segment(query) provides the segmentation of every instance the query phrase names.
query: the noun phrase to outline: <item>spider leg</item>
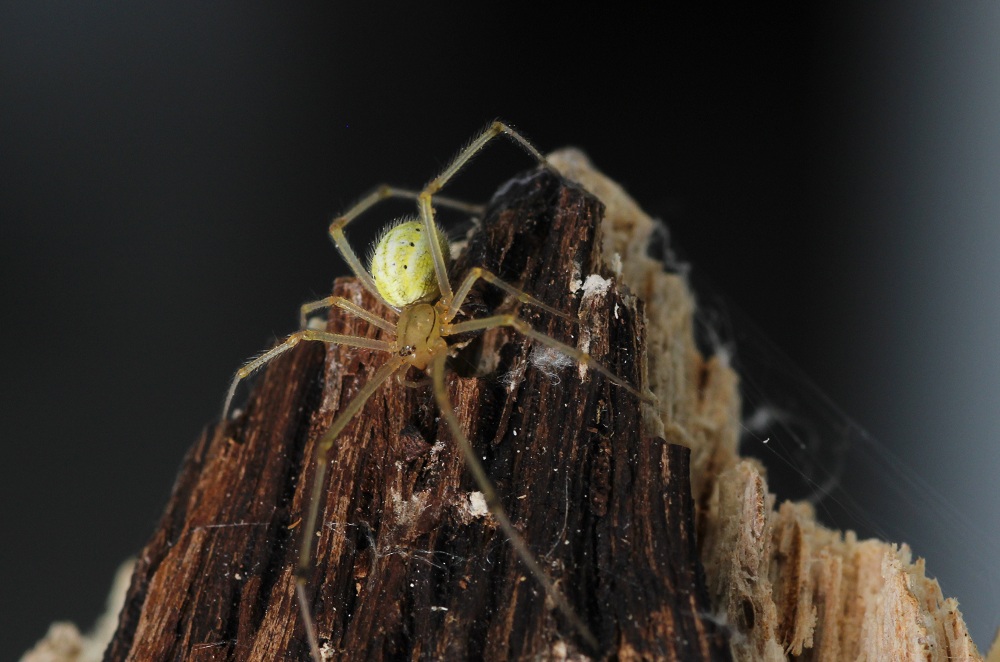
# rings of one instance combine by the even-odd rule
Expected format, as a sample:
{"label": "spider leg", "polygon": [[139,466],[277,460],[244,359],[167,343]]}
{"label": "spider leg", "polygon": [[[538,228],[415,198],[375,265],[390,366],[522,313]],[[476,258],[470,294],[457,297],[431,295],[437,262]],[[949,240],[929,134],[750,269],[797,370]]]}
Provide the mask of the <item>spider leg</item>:
{"label": "spider leg", "polygon": [[473,267],[457,289],[448,311],[444,319],[444,323],[449,323],[460,311],[461,306],[476,281],[482,279],[494,285],[519,301],[541,309],[553,315],[575,322],[578,321],[571,316],[547,305],[535,298],[501,279],[494,274],[480,267]]}
{"label": "spider leg", "polygon": [[331,296],[302,304],[300,311],[300,328],[306,328],[309,316],[316,311],[336,306],[394,335],[396,331],[396,326],[343,297],[337,296]]}
{"label": "spider leg", "polygon": [[[434,196],[434,202],[435,206],[448,208],[463,212],[471,216],[482,216],[485,210],[485,205],[477,205],[442,196]],[[392,187],[392,197],[396,197],[417,200],[419,199],[420,192]]]}
{"label": "spider leg", "polygon": [[597,361],[588,353],[566,344],[534,329],[527,323],[514,315],[507,314],[487,317],[444,326],[443,335],[452,335],[480,330],[484,330],[501,327],[511,327],[523,335],[559,351],[603,375],[613,383],[623,388],[644,402],[655,405],[655,399],[650,395],[643,393],[637,389]]}
{"label": "spider leg", "polygon": [[428,385],[430,380],[425,375],[419,379],[415,380],[406,379],[406,371],[397,373],[397,382],[407,388],[415,389],[416,388],[422,388],[427,385]]}
{"label": "spider leg", "polygon": [[[434,219],[431,198],[463,167],[494,138],[500,135],[507,136],[545,167],[551,168],[543,155],[525,138],[505,123],[496,120],[465,147],[458,154],[442,172],[428,183],[418,197],[418,208],[428,236],[434,237]],[[446,306],[450,307],[453,294],[447,275],[447,263],[445,257],[436,242],[429,242],[442,298]]]}
{"label": "spider leg", "polygon": [[316,466],[309,503],[309,509],[302,535],[298,565],[295,574],[295,588],[301,614],[306,630],[313,659],[319,661],[323,659],[320,653],[315,625],[311,613],[311,606],[305,591],[307,577],[313,561],[312,552],[327,465],[327,455],[335,440],[347,425],[362,409],[367,400],[405,363],[405,358],[395,355],[375,372],[358,393],[336,417],[317,442],[316,449]]}
{"label": "spider leg", "polygon": [[462,451],[466,464],[478,487],[483,493],[487,507],[514,549],[521,561],[553,600],[561,612],[589,645],[595,650],[599,650],[599,644],[589,628],[577,614],[537,561],[520,533],[514,526],[507,515],[490,480],[464,432],[456,416],[444,383],[445,361],[448,355],[441,353],[433,358],[430,368],[434,394],[441,414],[445,419],[455,440]]}
{"label": "spider leg", "polygon": [[[380,185],[356,203],[343,214],[332,221],[328,232],[337,249],[348,264],[354,274],[371,293],[388,306],[398,312],[398,308],[387,303],[380,294],[371,276],[364,267],[347,240],[343,230],[346,225],[379,202],[391,198],[419,199],[420,195],[416,192],[385,185]],[[435,198],[436,204],[457,209],[474,215],[482,213],[484,208],[447,198]],[[437,246],[431,242],[432,246]]]}
{"label": "spider leg", "polygon": [[528,140],[510,126],[499,120],[495,120],[481,133],[469,142],[440,174],[429,182],[424,188],[420,195],[434,195],[478,152],[494,138],[500,135],[505,135],[536,159],[540,164],[548,166],[546,159]]}
{"label": "spider leg", "polygon": [[240,382],[254,372],[282,354],[293,348],[301,341],[316,341],[334,344],[338,344],[381,351],[392,352],[394,347],[388,342],[355,336],[329,333],[324,331],[307,329],[292,334],[281,343],[262,354],[246,362],[235,374],[228,391],[222,412],[221,421],[225,423],[236,390]]}

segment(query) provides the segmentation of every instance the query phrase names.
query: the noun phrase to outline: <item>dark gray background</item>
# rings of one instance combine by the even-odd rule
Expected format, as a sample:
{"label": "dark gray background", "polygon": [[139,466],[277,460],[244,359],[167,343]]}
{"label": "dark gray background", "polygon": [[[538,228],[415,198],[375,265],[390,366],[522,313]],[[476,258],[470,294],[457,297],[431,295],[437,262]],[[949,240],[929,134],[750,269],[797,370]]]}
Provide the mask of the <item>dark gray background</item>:
{"label": "dark gray background", "polygon": [[[0,251],[3,369],[0,391],[3,521],[0,659],[11,659],[40,637],[53,618],[89,624],[100,610],[115,566],[142,546],[159,516],[184,451],[216,415],[232,372],[242,360],[294,328],[299,302],[325,293],[333,277],[346,271],[324,233],[330,217],[377,182],[421,185],[485,122],[499,116],[522,128],[543,150],[577,144],[654,214],[665,219],[687,258],[839,404],[939,490],[972,524],[940,530],[933,519],[894,521],[963,608],[981,648],[988,644],[1000,612],[996,576],[987,577],[998,541],[997,348],[1000,141],[1000,8],[987,2],[945,6],[924,2],[814,9],[622,15],[615,3],[497,4],[445,8],[417,2],[405,9],[371,3],[252,6],[140,1],[123,7],[24,1],[0,8]],[[508,145],[485,153],[451,191],[458,197],[481,201],[506,177],[531,163]]]}

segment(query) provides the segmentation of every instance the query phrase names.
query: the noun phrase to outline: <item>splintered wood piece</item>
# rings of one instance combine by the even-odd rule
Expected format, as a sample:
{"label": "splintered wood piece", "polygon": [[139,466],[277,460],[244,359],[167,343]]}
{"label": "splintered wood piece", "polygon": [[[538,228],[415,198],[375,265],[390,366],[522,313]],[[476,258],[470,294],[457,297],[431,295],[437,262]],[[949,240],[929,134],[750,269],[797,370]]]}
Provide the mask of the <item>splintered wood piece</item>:
{"label": "splintered wood piece", "polygon": [[[644,213],[622,188],[596,170],[579,150],[567,149],[548,156],[559,171],[597,196],[606,206],[603,248],[607,262],[617,264],[621,281],[644,300],[650,386],[661,404],[646,421],[650,429],[691,449],[692,487],[695,501],[699,543],[714,610],[711,617],[726,625],[734,659],[751,661],[796,659],[826,662],[849,660],[918,660],[922,662],[982,661],[954,599],[945,599],[936,581],[926,576],[923,559],[913,560],[907,547],[876,540],[859,541],[852,531],[840,532],[821,526],[808,503],[781,502],[769,491],[761,464],[739,458],[740,405],[738,381],[725,352],[706,358],[696,348],[693,336],[694,299],[684,278],[685,268],[674,259],[663,228]],[[1000,638],[991,649],[990,661],[1000,659]]]}
{"label": "splintered wood piece", "polygon": [[[723,629],[714,624],[696,544],[688,449],[658,439],[636,398],[599,375],[506,329],[461,338],[448,380],[450,398],[510,517],[549,576],[598,639],[600,650],[591,650],[529,574],[487,511],[427,386],[408,387],[392,379],[335,441],[329,460],[315,541],[315,562],[306,586],[323,651],[332,659],[730,659]],[[294,594],[294,572],[314,471],[315,441],[385,359],[379,352],[303,343],[270,365],[240,416],[205,433],[188,454],[159,527],[141,554],[107,660],[308,660],[308,645]],[[641,385],[647,371],[643,305],[604,262],[599,228],[604,207],[587,192],[543,170],[508,182],[498,193],[452,269],[453,282],[473,266],[483,266],[540,300],[579,319],[577,324],[511,301],[487,283],[478,285],[463,310],[472,319],[499,310],[515,311],[537,330],[586,351],[630,384]],[[329,331],[380,338],[383,332],[336,309],[329,316]],[[338,279],[333,292],[380,314],[389,314],[353,279]]]}

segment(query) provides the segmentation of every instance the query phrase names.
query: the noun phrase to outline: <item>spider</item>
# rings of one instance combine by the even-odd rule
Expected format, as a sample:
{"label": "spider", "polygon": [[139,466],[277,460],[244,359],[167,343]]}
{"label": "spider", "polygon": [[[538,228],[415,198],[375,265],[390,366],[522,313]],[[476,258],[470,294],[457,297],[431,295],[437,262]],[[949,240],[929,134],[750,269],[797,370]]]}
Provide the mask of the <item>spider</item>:
{"label": "spider", "polygon": [[[337,307],[383,330],[392,340],[382,340],[302,328],[268,351],[246,362],[236,373],[228,391],[221,418],[225,422],[237,387],[244,378],[305,340],[367,349],[384,353],[388,358],[348,405],[339,412],[317,443],[316,466],[295,575],[295,590],[312,657],[317,661],[323,660],[306,590],[306,580],[313,562],[313,544],[330,450],[342,431],[363,408],[367,400],[394,375],[405,385],[416,386],[405,378],[411,368],[428,374],[435,401],[492,515],[525,567],[576,631],[593,649],[599,648],[596,639],[530,551],[522,535],[509,519],[487,474],[457,419],[445,385],[446,360],[456,351],[449,338],[505,326],[596,371],[643,402],[651,403],[653,399],[593,359],[591,355],[538,331],[514,314],[499,314],[456,322],[474,285],[482,279],[518,301],[564,319],[573,319],[482,268],[474,266],[454,289],[448,278],[449,243],[435,220],[435,206],[448,207],[476,215],[482,209],[436,195],[473,156],[498,136],[506,136],[536,160],[541,167],[554,171],[543,155],[525,138],[503,122],[495,121],[460,151],[450,164],[418,193],[389,186],[380,186],[331,223],[328,234],[358,280],[373,296],[398,315],[396,322],[387,321],[345,298],[334,296],[302,304],[300,322],[304,328],[310,315],[319,309]],[[417,202],[418,218],[402,218],[380,235],[366,269],[348,242],[343,229],[377,203],[390,198],[409,198]]]}

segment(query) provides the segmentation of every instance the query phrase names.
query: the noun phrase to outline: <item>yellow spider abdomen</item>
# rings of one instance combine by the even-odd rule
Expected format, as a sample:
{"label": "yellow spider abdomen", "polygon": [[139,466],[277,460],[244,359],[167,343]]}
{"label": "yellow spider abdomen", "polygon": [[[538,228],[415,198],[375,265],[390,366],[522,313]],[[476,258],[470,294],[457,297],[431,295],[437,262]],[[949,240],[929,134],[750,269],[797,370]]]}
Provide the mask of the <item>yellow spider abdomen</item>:
{"label": "yellow spider abdomen", "polygon": [[[369,270],[380,294],[391,305],[401,308],[420,302],[430,302],[439,298],[440,292],[428,237],[423,222],[416,220],[405,220],[387,229],[377,241],[371,258]],[[436,240],[446,261],[449,256],[449,244],[443,232],[435,225]]]}

